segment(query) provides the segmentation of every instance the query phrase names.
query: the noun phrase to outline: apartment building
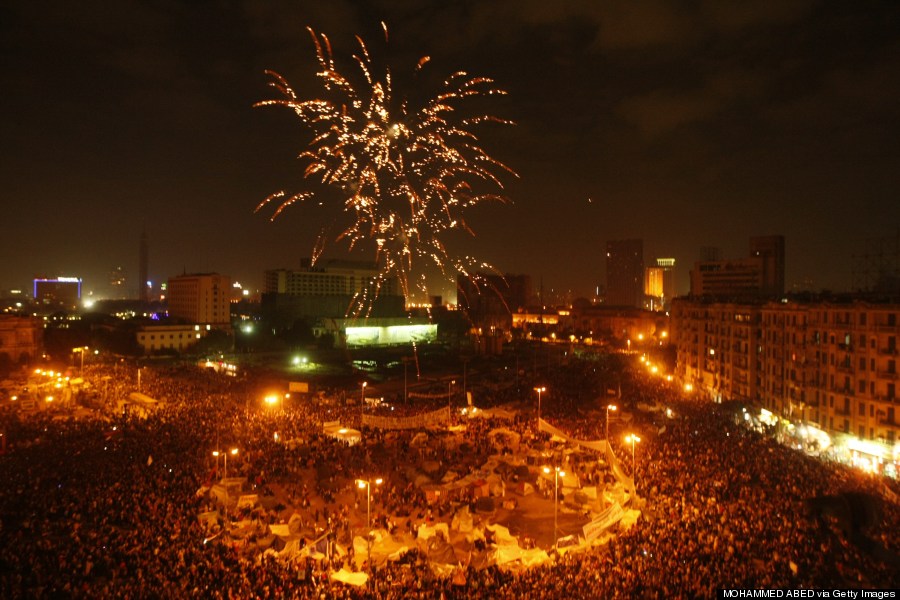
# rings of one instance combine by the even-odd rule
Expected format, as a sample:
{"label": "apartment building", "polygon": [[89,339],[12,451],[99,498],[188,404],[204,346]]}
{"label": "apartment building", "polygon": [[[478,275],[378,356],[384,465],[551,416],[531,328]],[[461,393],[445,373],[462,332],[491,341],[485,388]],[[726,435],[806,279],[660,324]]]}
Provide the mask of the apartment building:
{"label": "apartment building", "polygon": [[671,331],[677,355],[676,375],[684,383],[714,400],[739,399],[766,409],[779,416],[812,424],[832,434],[846,434],[855,438],[882,444],[887,455],[900,456],[898,408],[898,339],[900,335],[900,304],[879,303],[857,299],[744,303],[732,303],[678,297],[673,303]]}

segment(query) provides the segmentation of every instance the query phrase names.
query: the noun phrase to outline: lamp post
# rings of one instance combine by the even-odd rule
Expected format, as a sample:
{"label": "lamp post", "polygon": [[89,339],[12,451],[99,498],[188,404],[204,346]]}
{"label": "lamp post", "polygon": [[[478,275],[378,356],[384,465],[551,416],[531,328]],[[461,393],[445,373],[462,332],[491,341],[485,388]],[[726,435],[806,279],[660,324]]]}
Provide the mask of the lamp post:
{"label": "lamp post", "polygon": [[636,474],[635,451],[635,443],[642,441],[638,436],[632,433],[625,437],[625,441],[631,443],[632,449],[632,465],[633,479],[636,489]]}
{"label": "lamp post", "polygon": [[[218,464],[218,458],[220,455],[224,456],[224,471],[222,480],[227,480],[227,470],[228,454],[235,456],[239,453],[237,448],[232,448],[227,452],[222,452],[218,450],[213,451],[213,456],[215,456],[217,460],[217,466]],[[224,511],[227,522],[228,500],[229,502],[228,493],[228,486],[226,481],[225,486],[225,506]]]}
{"label": "lamp post", "polygon": [[469,361],[469,358],[464,358],[463,361],[464,372],[463,373],[463,396],[464,404],[468,405],[467,386],[467,365]]}
{"label": "lamp post", "polygon": [[72,352],[78,352],[80,355],[80,375],[83,379],[84,358],[84,354],[90,348],[84,345],[83,347],[74,348]]}
{"label": "lamp post", "polygon": [[361,397],[360,420],[360,429],[363,425],[364,412],[365,408],[365,390],[367,386],[367,382],[363,381],[361,384]]}
{"label": "lamp post", "polygon": [[[565,472],[561,470],[559,466],[555,466],[554,469],[555,491],[554,498],[554,547],[556,547],[558,543],[558,488],[559,478],[565,476]],[[544,467],[544,472],[549,474],[552,470],[548,467]]]}
{"label": "lamp post", "polygon": [[606,440],[609,440],[609,414],[610,410],[615,411],[617,410],[617,406],[612,404],[608,404],[606,408],[606,427],[605,436]]}
{"label": "lamp post", "polygon": [[379,478],[372,481],[361,479],[356,480],[359,489],[366,488],[367,502],[367,559],[371,568],[372,563],[370,554],[371,526],[370,514],[371,502],[371,488],[372,484],[379,485],[383,484],[383,479]]}
{"label": "lamp post", "polygon": [[451,405],[452,391],[452,387],[455,383],[455,379],[448,382],[448,428],[452,426],[452,410]]}
{"label": "lamp post", "polygon": [[537,387],[533,388],[538,394],[538,400],[537,423],[537,427],[538,431],[540,430],[541,408],[541,394],[546,391],[546,387]]}

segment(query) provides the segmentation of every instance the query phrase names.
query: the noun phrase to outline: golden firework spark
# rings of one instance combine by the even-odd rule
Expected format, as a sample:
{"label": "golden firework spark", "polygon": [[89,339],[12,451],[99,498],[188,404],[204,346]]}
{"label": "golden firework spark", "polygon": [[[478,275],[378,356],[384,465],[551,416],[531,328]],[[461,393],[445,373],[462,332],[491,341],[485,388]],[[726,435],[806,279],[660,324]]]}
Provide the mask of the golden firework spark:
{"label": "golden firework spark", "polygon": [[[364,243],[372,245],[379,274],[374,290],[376,297],[382,282],[396,276],[404,295],[409,299],[411,284],[427,294],[420,263],[436,265],[444,276],[452,279],[457,272],[473,278],[478,270],[493,270],[491,266],[468,256],[451,255],[442,236],[455,229],[474,235],[463,216],[466,210],[484,201],[506,202],[499,173],[517,176],[513,170],[486,154],[471,129],[486,122],[512,124],[489,114],[464,115],[470,98],[505,94],[492,79],[457,72],[445,79],[436,94],[413,106],[409,97],[395,98],[390,69],[376,70],[365,43],[358,35],[359,53],[353,56],[363,83],[357,86],[337,68],[328,37],[308,28],[315,47],[324,98],[303,100],[280,74],[266,70],[279,97],[259,102],[254,106],[284,106],[290,108],[312,132],[312,140],[298,158],[305,163],[304,177],[338,191],[343,224],[335,235],[323,230],[313,248],[313,262],[321,255],[331,235],[351,248]],[[323,199],[311,190],[290,194],[280,190],[264,199],[255,210],[275,204],[272,221],[293,204]],[[430,60],[423,56],[413,69],[416,78]]]}

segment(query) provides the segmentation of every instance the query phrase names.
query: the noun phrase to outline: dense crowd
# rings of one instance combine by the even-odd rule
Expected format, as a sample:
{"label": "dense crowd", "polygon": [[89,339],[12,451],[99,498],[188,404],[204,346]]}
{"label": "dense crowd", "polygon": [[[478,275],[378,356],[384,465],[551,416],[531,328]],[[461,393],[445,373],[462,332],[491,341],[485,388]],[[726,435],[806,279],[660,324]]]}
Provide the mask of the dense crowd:
{"label": "dense crowd", "polygon": [[[358,427],[362,406],[345,401],[358,395],[337,389],[275,407],[261,406],[259,381],[225,377],[188,367],[142,369],[140,391],[165,403],[146,419],[120,415],[114,401],[137,389],[137,368],[123,365],[86,365],[84,377],[103,390],[106,414],[79,419],[42,412],[26,415],[8,409],[0,415],[0,428],[7,441],[0,468],[0,597],[233,598],[485,598],[712,597],[722,587],[898,587],[897,553],[900,507],[886,499],[884,480],[812,458],[785,447],[735,421],[733,407],[683,398],[663,381],[630,370],[614,355],[591,359],[570,359],[542,373],[540,382],[553,391],[544,400],[541,416],[577,439],[602,439],[606,433],[602,397],[614,380],[623,397],[618,401],[643,439],[633,465],[620,420],[614,421],[611,442],[629,474],[634,471],[641,517],[632,527],[617,532],[606,544],[556,556],[551,563],[529,569],[460,567],[453,577],[436,576],[423,553],[412,549],[400,561],[365,566],[374,574],[364,588],[331,581],[328,574],[350,560],[285,562],[222,535],[214,539],[198,515],[215,508],[213,499],[196,491],[224,474],[211,450],[238,447],[227,474],[242,476],[263,497],[280,488],[312,538],[327,531],[346,544],[365,513],[357,494],[354,507],[346,502],[357,478],[385,477],[372,506],[372,521],[388,530],[448,519],[455,507],[472,499],[454,494],[429,503],[414,482],[414,465],[433,464],[436,478],[451,470],[463,476],[502,451],[487,433],[496,423],[472,419],[461,433],[430,431],[430,444],[412,443],[418,433],[364,430],[360,443],[351,447],[323,434],[322,422],[335,421]],[[880,519],[855,536],[810,509],[809,499],[849,492],[875,499]],[[532,381],[517,378],[519,391],[499,380],[481,389],[477,404],[487,406],[530,398]],[[550,436],[535,433],[535,415],[526,412],[502,425],[533,445],[546,447]],[[585,482],[597,482],[603,475],[593,460],[571,465]],[[638,410],[637,401],[672,407],[674,419]],[[446,406],[446,397],[399,408],[403,414]],[[273,507],[253,516],[264,523],[283,522],[283,513]]]}

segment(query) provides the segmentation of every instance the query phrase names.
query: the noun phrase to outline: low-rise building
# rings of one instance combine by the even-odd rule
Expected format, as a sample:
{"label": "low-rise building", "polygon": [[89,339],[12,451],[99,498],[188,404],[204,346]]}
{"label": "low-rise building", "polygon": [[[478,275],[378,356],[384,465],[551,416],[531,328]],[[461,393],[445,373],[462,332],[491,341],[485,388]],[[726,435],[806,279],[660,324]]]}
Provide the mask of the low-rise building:
{"label": "low-rise building", "polygon": [[11,364],[26,364],[42,353],[43,341],[43,323],[41,319],[34,317],[9,314],[0,314],[0,354]]}
{"label": "low-rise building", "polygon": [[209,324],[217,328],[230,327],[230,306],[232,290],[230,277],[216,273],[203,273],[199,274],[186,274],[168,278],[167,295],[168,312],[170,316],[192,323]]}
{"label": "low-rise building", "polygon": [[181,353],[189,350],[214,330],[210,324],[158,325],[144,325],[138,328],[136,332],[137,342],[145,354],[155,354],[169,352]]}

